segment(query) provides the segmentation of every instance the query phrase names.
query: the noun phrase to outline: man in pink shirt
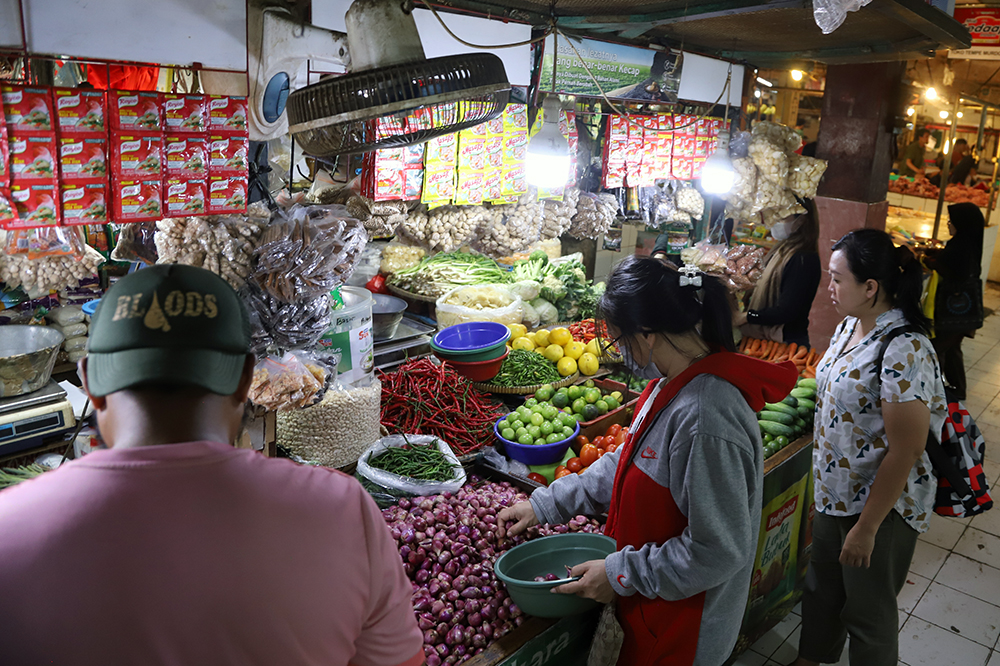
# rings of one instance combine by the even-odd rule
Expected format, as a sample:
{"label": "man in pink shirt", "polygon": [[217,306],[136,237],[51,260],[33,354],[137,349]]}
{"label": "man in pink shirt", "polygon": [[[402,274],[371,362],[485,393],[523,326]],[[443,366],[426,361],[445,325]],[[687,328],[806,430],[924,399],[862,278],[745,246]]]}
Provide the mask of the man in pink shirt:
{"label": "man in pink shirt", "polygon": [[49,664],[72,666],[153,665],[188,666],[417,666],[423,663],[422,639],[410,602],[411,590],[394,543],[376,505],[355,480],[337,472],[264,457],[229,445],[238,433],[253,371],[247,315],[241,301],[225,281],[206,270],[180,265],[157,265],[123,278],[105,296],[92,321],[88,358],[80,365],[102,435],[110,447],[0,493],[0,662],[6,666]]}

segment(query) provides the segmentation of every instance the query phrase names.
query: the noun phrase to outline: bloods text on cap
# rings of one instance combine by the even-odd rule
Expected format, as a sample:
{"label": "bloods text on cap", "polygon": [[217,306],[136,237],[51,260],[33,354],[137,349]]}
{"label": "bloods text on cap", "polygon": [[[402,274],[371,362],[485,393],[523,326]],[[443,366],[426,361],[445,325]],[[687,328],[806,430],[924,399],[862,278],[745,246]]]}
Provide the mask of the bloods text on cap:
{"label": "bloods text on cap", "polygon": [[197,317],[202,316],[211,319],[218,315],[218,307],[215,294],[203,294],[196,292],[182,292],[176,289],[167,295],[161,308],[157,295],[154,291],[148,311],[140,306],[143,293],[118,297],[113,322],[125,319],[144,318],[144,323],[148,328],[161,329],[165,332],[171,329],[166,317]]}

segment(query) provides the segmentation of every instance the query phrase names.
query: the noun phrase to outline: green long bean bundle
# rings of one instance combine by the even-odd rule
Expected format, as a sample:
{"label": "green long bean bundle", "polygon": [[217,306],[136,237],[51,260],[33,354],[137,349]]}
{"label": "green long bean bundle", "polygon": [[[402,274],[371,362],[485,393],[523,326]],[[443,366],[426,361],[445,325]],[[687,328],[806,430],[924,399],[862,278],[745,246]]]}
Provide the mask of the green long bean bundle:
{"label": "green long bean bundle", "polygon": [[391,448],[369,459],[368,464],[373,467],[401,476],[430,481],[450,481],[454,479],[457,467],[438,448],[438,439],[425,444],[407,443],[406,447]]}

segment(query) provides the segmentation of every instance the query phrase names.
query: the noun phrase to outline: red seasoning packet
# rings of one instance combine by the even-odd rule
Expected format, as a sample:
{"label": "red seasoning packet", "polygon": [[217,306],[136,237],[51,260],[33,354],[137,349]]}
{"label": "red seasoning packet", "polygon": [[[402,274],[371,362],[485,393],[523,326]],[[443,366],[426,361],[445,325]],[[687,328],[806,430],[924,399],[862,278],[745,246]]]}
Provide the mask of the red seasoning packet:
{"label": "red seasoning packet", "polygon": [[107,131],[106,120],[106,106],[104,91],[72,88],[54,88],[52,92],[58,129],[61,135],[76,134],[94,134],[105,135]]}
{"label": "red seasoning packet", "polygon": [[209,193],[208,214],[245,213],[247,208],[246,179],[238,177],[211,176],[209,180]]}
{"label": "red seasoning packet", "polygon": [[11,133],[18,132],[50,132],[54,130],[51,97],[47,88],[35,88],[5,84],[0,86],[0,96],[3,102],[3,109],[8,129]]}
{"label": "red seasoning packet", "polygon": [[125,135],[114,135],[111,140],[112,148],[112,172],[115,178],[123,180],[130,179],[146,179],[152,177],[159,177],[162,172],[161,160],[162,138],[159,134],[147,134]]}
{"label": "red seasoning packet", "polygon": [[10,171],[9,150],[7,131],[6,124],[0,121],[0,189],[9,185],[11,175]]}
{"label": "red seasoning packet", "polygon": [[249,145],[247,137],[213,135],[210,139],[210,147],[211,151],[209,168],[211,175],[239,175],[246,176],[248,172],[248,163],[247,158]]}
{"label": "red seasoning packet", "polygon": [[15,184],[11,188],[11,198],[19,219],[8,224],[8,228],[27,228],[57,225],[60,219],[59,194],[56,184],[50,183]]}
{"label": "red seasoning packet", "polygon": [[166,193],[165,202],[165,217],[179,217],[203,215],[206,213],[207,199],[207,182],[203,179],[181,178],[168,178],[165,182]]}
{"label": "red seasoning packet", "polygon": [[107,142],[105,138],[81,136],[64,136],[59,139],[59,155],[61,179],[65,182],[98,179],[107,180]]}
{"label": "red seasoning packet", "polygon": [[39,181],[54,181],[57,176],[57,149],[54,135],[16,135],[12,134],[9,140],[12,182]]}
{"label": "red seasoning packet", "polygon": [[180,177],[207,178],[208,172],[208,157],[207,150],[208,142],[203,137],[185,136],[168,136],[164,140],[163,160],[164,172],[167,177]]}
{"label": "red seasoning packet", "polygon": [[212,133],[224,133],[247,134],[247,120],[248,106],[246,97],[233,97],[213,95],[208,97],[208,131]]}
{"label": "red seasoning packet", "polygon": [[6,229],[10,224],[16,220],[16,213],[9,189],[4,187],[0,187],[0,226]]}
{"label": "red seasoning packet", "polygon": [[182,133],[195,133],[208,131],[207,101],[205,96],[199,95],[163,94],[164,129],[169,132]]}
{"label": "red seasoning packet", "polygon": [[159,131],[163,129],[160,99],[160,94],[152,91],[130,92],[113,90],[108,93],[108,108],[112,128],[121,131]]}
{"label": "red seasoning packet", "polygon": [[114,204],[114,215],[113,220],[118,223],[125,223],[159,219],[163,217],[161,203],[161,184],[159,180],[125,180],[120,182],[116,181],[113,186]]}
{"label": "red seasoning packet", "polygon": [[90,182],[92,183],[63,183],[61,187],[62,209],[62,222],[63,226],[74,225],[100,224],[108,221],[107,198],[107,188],[106,183]]}

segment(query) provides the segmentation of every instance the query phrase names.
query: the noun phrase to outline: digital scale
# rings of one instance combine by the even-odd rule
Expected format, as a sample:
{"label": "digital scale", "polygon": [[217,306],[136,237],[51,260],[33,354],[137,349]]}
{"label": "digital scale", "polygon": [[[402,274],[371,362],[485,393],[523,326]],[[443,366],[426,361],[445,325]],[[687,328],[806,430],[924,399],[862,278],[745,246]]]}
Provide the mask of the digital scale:
{"label": "digital scale", "polygon": [[0,399],[0,456],[6,456],[43,445],[45,440],[64,433],[75,427],[76,423],[72,406],[65,390],[54,381],[50,381],[44,388],[23,395]]}

